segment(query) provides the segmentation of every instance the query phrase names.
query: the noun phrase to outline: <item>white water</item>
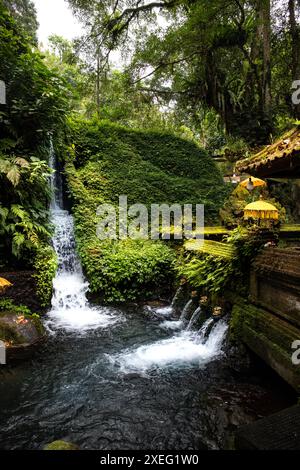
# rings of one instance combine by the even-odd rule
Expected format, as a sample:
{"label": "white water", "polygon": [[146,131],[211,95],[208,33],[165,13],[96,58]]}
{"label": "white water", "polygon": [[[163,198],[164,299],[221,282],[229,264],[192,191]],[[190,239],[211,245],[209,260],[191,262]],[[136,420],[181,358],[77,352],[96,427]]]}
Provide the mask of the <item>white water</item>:
{"label": "white water", "polygon": [[198,333],[198,335],[201,340],[205,340],[205,339],[212,328],[213,324],[214,324],[214,320],[213,318],[209,318],[202,326]]}
{"label": "white water", "polygon": [[184,324],[184,322],[180,320],[176,321],[172,320],[167,320],[162,323],[161,323],[160,327],[167,330],[179,330],[183,328]]}
{"label": "white water", "polygon": [[155,310],[157,314],[167,317],[172,315],[173,311],[172,305],[167,307],[158,308]]}
{"label": "white water", "polygon": [[188,316],[192,313],[194,306],[193,301],[192,299],[188,301],[188,302],[185,306],[183,310],[181,315],[180,320],[183,321],[187,320]]}
{"label": "white water", "polygon": [[[132,350],[127,350],[120,354],[114,355],[109,358],[112,364],[118,367],[124,373],[131,373],[136,372],[145,373],[154,368],[161,368],[195,364],[200,367],[217,358],[223,354],[222,347],[227,334],[228,326],[224,321],[220,320],[213,328],[208,338],[203,338],[196,333],[186,330],[170,338],[158,341],[151,344],[141,346]],[[206,322],[205,327],[211,323],[211,318]]]}
{"label": "white water", "polygon": [[187,330],[191,330],[193,327],[197,322],[198,321],[202,311],[201,307],[198,307],[195,311],[191,318],[191,319],[188,325]]}
{"label": "white water", "polygon": [[[52,175],[51,182],[51,186],[54,194],[51,205],[52,220],[55,227],[55,234],[53,238],[53,245],[58,257],[58,268],[56,276],[53,282],[54,291],[52,301],[52,308],[48,316],[46,325],[51,332],[61,329],[71,332],[84,333],[99,328],[106,328],[118,322],[121,318],[111,309],[90,306],[86,296],[90,285],[85,280],[79,260],[76,251],[73,220],[72,216],[66,211],[62,209],[62,203],[61,190],[56,184],[57,178]],[[50,158],[50,164],[54,169],[55,163],[55,158],[52,146]]]}

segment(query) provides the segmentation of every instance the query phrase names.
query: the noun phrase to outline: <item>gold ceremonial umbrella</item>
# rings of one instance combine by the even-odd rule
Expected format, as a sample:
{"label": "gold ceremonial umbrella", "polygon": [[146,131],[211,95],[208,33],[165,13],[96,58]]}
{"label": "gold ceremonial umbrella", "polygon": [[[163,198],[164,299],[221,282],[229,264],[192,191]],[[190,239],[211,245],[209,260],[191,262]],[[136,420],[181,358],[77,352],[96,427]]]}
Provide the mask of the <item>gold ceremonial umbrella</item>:
{"label": "gold ceremonial umbrella", "polygon": [[12,284],[10,282],[3,278],[0,278],[0,293],[4,292],[7,288],[12,286]]}
{"label": "gold ceremonial umbrella", "polygon": [[250,191],[257,187],[267,187],[267,183],[263,180],[251,176],[241,183],[240,182],[240,186],[249,190]]}
{"label": "gold ceremonial umbrella", "polygon": [[246,206],[244,210],[244,219],[246,220],[250,218],[257,219],[265,219],[278,220],[279,218],[279,212],[277,208],[271,204],[267,202],[260,200],[255,202],[254,202]]}

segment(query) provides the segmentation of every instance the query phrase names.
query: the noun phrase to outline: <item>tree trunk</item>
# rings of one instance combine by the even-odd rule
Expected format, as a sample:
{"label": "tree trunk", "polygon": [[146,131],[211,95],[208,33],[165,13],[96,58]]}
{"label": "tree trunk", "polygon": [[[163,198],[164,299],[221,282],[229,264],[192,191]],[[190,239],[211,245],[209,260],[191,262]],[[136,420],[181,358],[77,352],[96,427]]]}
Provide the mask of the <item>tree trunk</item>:
{"label": "tree trunk", "polygon": [[261,23],[262,43],[263,70],[262,73],[262,98],[263,102],[262,105],[264,114],[268,114],[270,111],[272,102],[271,93],[271,4],[270,0],[258,0],[260,23]]}
{"label": "tree trunk", "polygon": [[98,52],[97,55],[97,64],[96,83],[96,95],[97,113],[99,119],[100,117],[100,108],[101,104],[100,99],[100,91],[101,73],[101,61],[100,52]]}
{"label": "tree trunk", "polygon": [[[296,4],[295,0],[289,0],[289,7],[290,27],[290,31],[292,46],[292,81],[300,80],[300,29],[296,19]],[[300,118],[300,105],[295,105],[294,112],[296,118]]]}

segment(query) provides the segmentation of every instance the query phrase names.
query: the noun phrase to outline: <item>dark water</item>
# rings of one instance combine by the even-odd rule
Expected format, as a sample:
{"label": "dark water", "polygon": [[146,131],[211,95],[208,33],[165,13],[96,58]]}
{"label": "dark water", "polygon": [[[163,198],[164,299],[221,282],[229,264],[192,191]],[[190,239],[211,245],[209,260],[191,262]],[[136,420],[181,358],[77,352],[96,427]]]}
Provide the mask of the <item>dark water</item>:
{"label": "dark water", "polygon": [[[81,335],[77,333],[59,331],[50,337],[47,343],[31,361],[10,369],[2,368],[0,372],[0,449],[41,449],[45,444],[58,439],[68,440],[79,445],[81,449],[113,450],[118,449],[185,450],[189,449],[222,448],[237,426],[287,406],[290,400],[283,385],[263,370],[252,376],[243,376],[234,372],[227,367],[224,355],[201,362],[188,358],[182,362],[170,359],[169,364],[165,364],[161,355],[178,348],[178,334],[161,328],[161,322],[147,311],[135,306],[114,313],[118,319],[117,324]],[[136,348],[170,338],[177,338],[156,349],[145,354],[137,354]],[[157,355],[148,365],[152,353]]]}

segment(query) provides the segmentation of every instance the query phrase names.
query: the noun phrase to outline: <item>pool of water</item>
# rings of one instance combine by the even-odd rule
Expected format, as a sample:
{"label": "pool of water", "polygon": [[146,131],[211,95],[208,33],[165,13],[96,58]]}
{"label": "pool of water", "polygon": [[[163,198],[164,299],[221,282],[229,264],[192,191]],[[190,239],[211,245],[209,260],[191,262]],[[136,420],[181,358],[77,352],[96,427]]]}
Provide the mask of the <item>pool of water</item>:
{"label": "pool of water", "polygon": [[111,450],[119,449],[184,450],[216,449],[224,447],[228,436],[237,426],[282,408],[289,403],[283,386],[263,371],[245,377],[227,367],[223,343],[226,325],[220,324],[205,342],[193,331],[183,331],[178,323],[174,329],[168,310],[155,313],[148,308],[134,306],[121,309],[96,309],[87,322],[91,327],[82,328],[82,323],[68,318],[55,318],[55,311],[45,320],[49,333],[49,339],[32,360],[11,368],[3,367],[0,371],[0,449],[41,449],[45,444],[58,439],[68,440],[77,444],[82,449]]}

